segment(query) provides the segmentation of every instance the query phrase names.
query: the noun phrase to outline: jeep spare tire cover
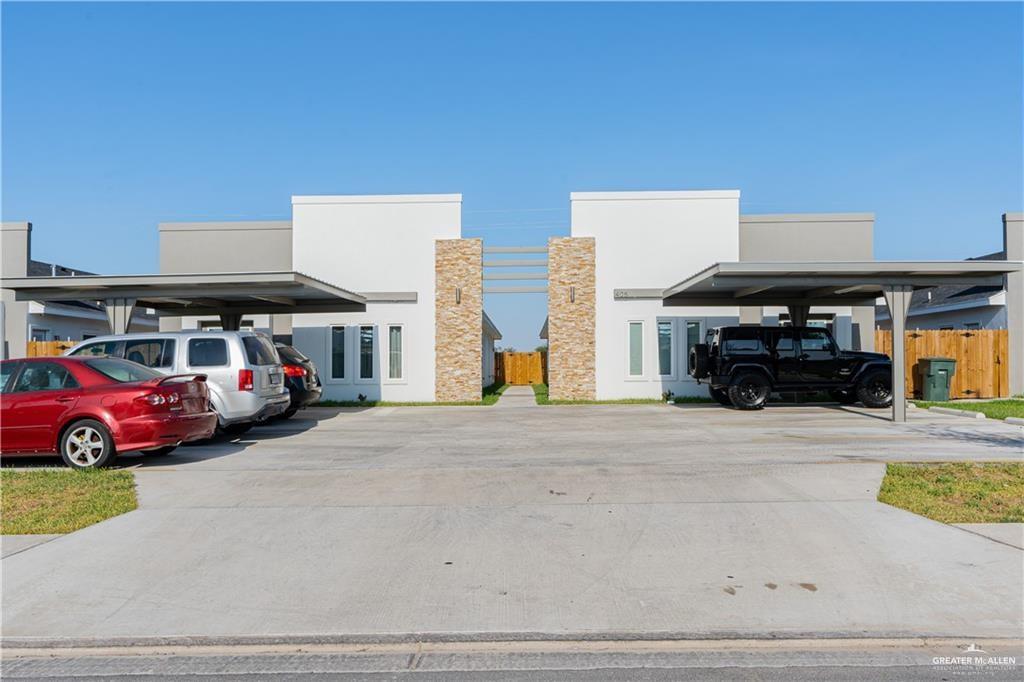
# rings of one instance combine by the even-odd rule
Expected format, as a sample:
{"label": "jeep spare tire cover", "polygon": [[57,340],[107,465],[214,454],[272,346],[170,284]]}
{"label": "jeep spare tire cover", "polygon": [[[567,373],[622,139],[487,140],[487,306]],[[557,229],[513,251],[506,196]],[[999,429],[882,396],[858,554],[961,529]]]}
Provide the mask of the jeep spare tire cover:
{"label": "jeep spare tire cover", "polygon": [[707,344],[695,344],[691,349],[689,358],[690,372],[691,376],[699,379],[704,378],[710,375],[710,361],[709,348]]}

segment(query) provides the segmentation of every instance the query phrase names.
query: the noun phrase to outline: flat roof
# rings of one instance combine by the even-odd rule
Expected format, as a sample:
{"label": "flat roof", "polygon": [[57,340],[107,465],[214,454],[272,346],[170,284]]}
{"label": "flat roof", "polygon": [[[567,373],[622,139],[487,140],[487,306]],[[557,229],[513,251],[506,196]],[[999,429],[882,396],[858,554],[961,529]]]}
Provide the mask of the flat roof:
{"label": "flat roof", "polygon": [[298,272],[253,272],[245,273],[131,275],[104,275],[10,278],[0,279],[0,288],[15,290],[16,301],[35,301],[107,300],[117,298],[134,298],[137,306],[155,309],[161,316],[239,314],[271,314],[317,312],[364,312],[368,298]]}
{"label": "flat roof", "polygon": [[741,190],[675,190],[661,191],[656,190],[652,191],[610,191],[570,192],[570,201],[604,201],[627,200],[689,200],[712,199],[739,199]]}
{"label": "flat roof", "polygon": [[717,263],[664,290],[661,296],[666,306],[715,305],[872,305],[886,286],[905,285],[920,288],[947,284],[1000,285],[1005,274],[1024,270],[1024,264],[1019,261],[851,261],[847,262],[727,262]]}

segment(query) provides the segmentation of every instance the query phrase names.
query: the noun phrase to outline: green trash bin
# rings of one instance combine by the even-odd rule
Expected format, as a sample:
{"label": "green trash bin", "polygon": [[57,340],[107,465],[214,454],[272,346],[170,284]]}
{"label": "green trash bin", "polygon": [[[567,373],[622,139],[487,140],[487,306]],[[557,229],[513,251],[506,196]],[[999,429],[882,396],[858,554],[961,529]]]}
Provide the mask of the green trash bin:
{"label": "green trash bin", "polygon": [[949,397],[951,382],[955,372],[956,360],[951,358],[932,357],[918,359],[922,378],[922,396],[925,401],[948,401]]}

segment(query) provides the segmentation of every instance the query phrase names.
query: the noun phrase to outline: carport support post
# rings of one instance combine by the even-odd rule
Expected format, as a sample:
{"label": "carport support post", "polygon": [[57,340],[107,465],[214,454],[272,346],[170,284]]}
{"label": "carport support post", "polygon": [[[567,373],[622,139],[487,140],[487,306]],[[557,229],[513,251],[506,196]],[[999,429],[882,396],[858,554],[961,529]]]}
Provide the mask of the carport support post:
{"label": "carport support post", "polygon": [[791,305],[787,307],[790,319],[791,326],[796,327],[806,327],[809,318],[810,306],[796,305]]}
{"label": "carport support post", "polygon": [[905,369],[905,339],[906,321],[909,309],[913,287],[908,285],[890,285],[885,287],[883,292],[888,308],[892,325],[892,418],[894,422],[906,422]]}
{"label": "carport support post", "polygon": [[242,314],[221,313],[220,315],[221,327],[223,331],[239,331],[242,319]]}
{"label": "carport support post", "polygon": [[135,298],[113,298],[104,300],[110,330],[112,334],[124,334],[128,332],[135,303]]}

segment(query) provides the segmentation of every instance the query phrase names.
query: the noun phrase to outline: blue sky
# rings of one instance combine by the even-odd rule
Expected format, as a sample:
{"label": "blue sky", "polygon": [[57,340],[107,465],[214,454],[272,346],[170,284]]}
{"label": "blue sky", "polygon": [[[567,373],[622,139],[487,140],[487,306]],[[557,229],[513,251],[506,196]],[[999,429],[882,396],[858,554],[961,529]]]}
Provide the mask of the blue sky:
{"label": "blue sky", "polygon": [[[462,192],[465,236],[483,236],[488,244],[543,244],[550,235],[567,234],[569,191],[739,188],[744,212],[875,211],[877,258],[961,258],[1001,248],[1000,213],[1022,210],[1024,23],[1022,4],[724,4],[585,5],[103,4],[2,4],[2,219],[33,221],[34,257],[106,273],[156,271],[158,221],[288,218],[291,194]],[[488,297],[485,305],[511,345],[532,349],[546,309],[543,295]]]}

